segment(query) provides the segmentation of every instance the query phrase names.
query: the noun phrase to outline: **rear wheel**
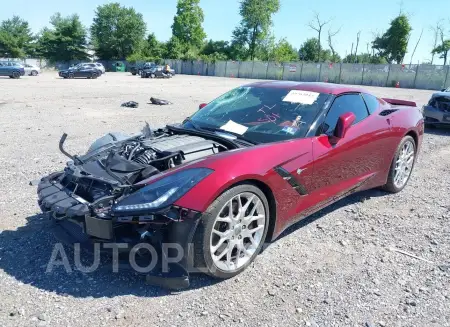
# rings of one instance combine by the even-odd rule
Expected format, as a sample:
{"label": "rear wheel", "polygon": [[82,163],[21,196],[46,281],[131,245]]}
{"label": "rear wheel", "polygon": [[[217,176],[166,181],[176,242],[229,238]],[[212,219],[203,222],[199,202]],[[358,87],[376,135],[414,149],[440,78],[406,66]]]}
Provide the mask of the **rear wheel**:
{"label": "rear wheel", "polygon": [[151,77],[152,79],[156,77],[157,76],[153,73],[151,73],[150,75],[150,79]]}
{"label": "rear wheel", "polygon": [[414,139],[410,136],[405,136],[400,143],[398,147],[390,168],[388,179],[386,183],[383,188],[387,191],[392,193],[396,193],[401,191],[407,184],[409,180],[415,163],[416,155],[416,145]]}
{"label": "rear wheel", "polygon": [[202,269],[211,276],[224,279],[232,277],[240,273],[250,265],[262,248],[267,233],[269,220],[269,207],[267,199],[262,191],[252,184],[244,184],[233,187],[218,197],[209,207],[202,217],[194,237],[194,263],[197,268]]}
{"label": "rear wheel", "polygon": [[38,74],[39,73],[35,70],[31,71],[31,73],[32,76],[37,76]]}
{"label": "rear wheel", "polygon": [[94,72],[94,73],[91,74],[91,78],[96,79],[98,76],[98,74]]}
{"label": "rear wheel", "polygon": [[16,79],[20,78],[21,75],[20,72],[16,71],[13,71],[12,74],[12,78]]}
{"label": "rear wheel", "polygon": [[69,79],[73,79],[74,78],[74,74],[73,73],[69,73],[68,76]]}

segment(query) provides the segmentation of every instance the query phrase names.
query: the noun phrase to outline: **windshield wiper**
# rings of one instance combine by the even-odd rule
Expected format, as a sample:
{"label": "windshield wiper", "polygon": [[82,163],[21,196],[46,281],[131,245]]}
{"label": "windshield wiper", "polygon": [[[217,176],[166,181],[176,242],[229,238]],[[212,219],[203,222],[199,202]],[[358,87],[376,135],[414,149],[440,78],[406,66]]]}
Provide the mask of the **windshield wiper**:
{"label": "windshield wiper", "polygon": [[213,128],[205,127],[202,129],[215,132],[219,132],[224,134],[228,134],[233,136],[237,139],[241,141],[245,142],[249,144],[254,145],[258,144],[258,142],[251,140],[245,137],[238,133],[232,132],[219,128]]}

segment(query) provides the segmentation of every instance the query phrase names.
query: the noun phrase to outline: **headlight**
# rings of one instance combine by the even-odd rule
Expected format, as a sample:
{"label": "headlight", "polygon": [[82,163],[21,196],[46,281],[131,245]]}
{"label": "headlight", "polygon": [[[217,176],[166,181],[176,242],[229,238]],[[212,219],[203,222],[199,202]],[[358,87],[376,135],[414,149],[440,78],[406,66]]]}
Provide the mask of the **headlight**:
{"label": "headlight", "polygon": [[206,168],[193,168],[178,172],[163,178],[150,185],[144,187],[138,191],[130,195],[112,206],[112,212],[120,214],[121,213],[139,213],[158,210],[169,206],[185,194],[198,183],[213,172],[213,170]]}

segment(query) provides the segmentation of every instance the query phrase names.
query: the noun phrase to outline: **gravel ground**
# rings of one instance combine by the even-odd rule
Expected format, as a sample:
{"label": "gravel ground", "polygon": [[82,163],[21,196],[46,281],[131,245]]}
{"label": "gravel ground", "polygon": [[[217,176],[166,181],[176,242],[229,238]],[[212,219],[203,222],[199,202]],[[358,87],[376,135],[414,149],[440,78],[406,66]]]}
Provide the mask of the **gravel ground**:
{"label": "gravel ground", "polygon": [[[57,78],[55,73],[45,73],[37,77],[25,77],[18,80],[0,79],[0,166],[7,169],[0,176],[1,191],[0,250],[0,326],[126,326],[137,325],[160,326],[243,326],[450,326],[450,165],[450,130],[430,130],[426,132],[422,151],[409,185],[399,194],[391,195],[375,190],[357,194],[337,203],[292,227],[262,253],[251,267],[236,278],[220,282],[201,276],[193,277],[191,288],[182,292],[172,293],[145,284],[142,277],[123,273],[115,274],[109,270],[85,274],[75,271],[67,275],[61,266],[47,275],[45,269],[55,242],[37,208],[35,188],[27,185],[29,181],[62,167],[67,159],[58,152],[58,139],[64,131],[70,135],[66,145],[72,153],[85,151],[93,140],[109,131],[139,132],[145,120],[156,126],[178,121],[196,110],[199,103],[209,101],[230,88],[248,82],[241,79],[213,78],[181,75],[169,80],[152,80],[119,73],[109,73],[96,80],[64,80]],[[376,88],[368,88],[377,95],[415,100],[421,105],[428,101],[431,91]],[[173,101],[171,106],[158,107],[147,104],[151,95]],[[120,108],[120,104],[131,99],[141,104],[137,109]],[[421,260],[390,250],[399,249],[427,260]]]}

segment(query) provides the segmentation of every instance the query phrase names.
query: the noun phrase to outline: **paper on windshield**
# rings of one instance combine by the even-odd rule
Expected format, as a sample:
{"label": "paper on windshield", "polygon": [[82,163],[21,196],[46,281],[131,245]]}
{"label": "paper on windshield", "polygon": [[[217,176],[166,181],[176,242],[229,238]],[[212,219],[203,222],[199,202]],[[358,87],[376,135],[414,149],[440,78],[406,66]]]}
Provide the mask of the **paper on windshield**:
{"label": "paper on windshield", "polygon": [[312,105],[317,99],[320,94],[320,93],[308,91],[298,90],[291,90],[282,101],[286,102],[296,103]]}
{"label": "paper on windshield", "polygon": [[249,128],[245,126],[237,123],[231,120],[229,120],[226,124],[220,127],[223,130],[239,134],[240,135],[244,134],[247,130]]}

